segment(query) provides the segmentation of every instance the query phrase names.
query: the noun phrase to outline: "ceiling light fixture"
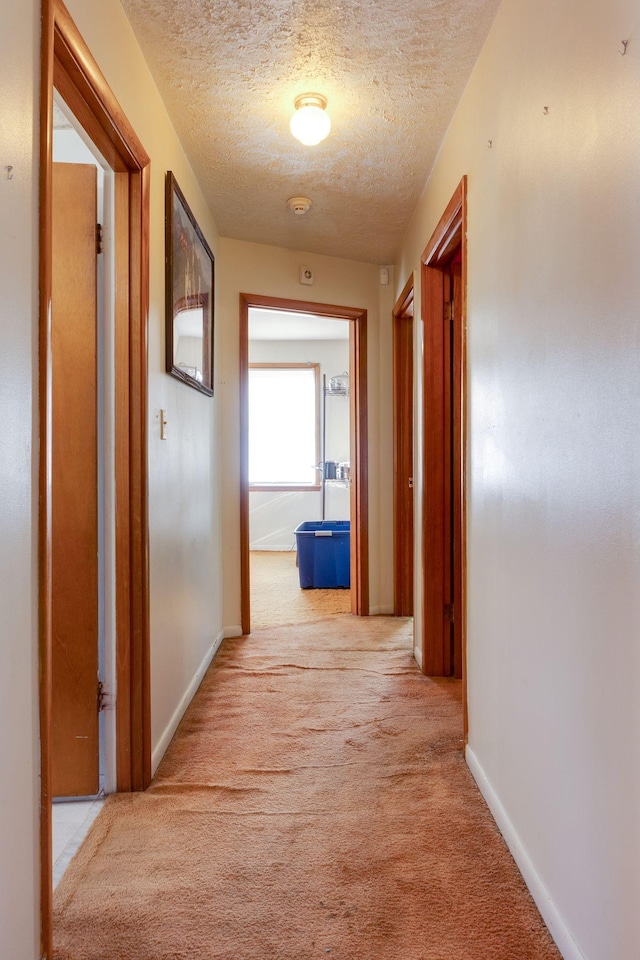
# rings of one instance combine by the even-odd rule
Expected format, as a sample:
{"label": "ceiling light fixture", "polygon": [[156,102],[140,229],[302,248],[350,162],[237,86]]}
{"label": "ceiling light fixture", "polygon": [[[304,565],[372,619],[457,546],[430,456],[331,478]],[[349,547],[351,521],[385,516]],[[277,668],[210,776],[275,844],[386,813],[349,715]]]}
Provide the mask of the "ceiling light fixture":
{"label": "ceiling light fixture", "polygon": [[290,125],[291,133],[302,143],[306,145],[316,145],[326,138],[331,128],[331,119],[326,112],[327,98],[320,94],[301,94],[294,101],[295,111],[291,118]]}

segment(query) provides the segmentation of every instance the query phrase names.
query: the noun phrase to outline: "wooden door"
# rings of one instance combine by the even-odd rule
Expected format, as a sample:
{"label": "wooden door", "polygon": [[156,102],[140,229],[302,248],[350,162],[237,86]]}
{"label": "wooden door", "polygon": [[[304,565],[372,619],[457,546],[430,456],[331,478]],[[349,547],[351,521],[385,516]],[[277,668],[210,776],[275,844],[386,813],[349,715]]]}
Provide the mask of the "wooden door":
{"label": "wooden door", "polygon": [[52,493],[52,796],[89,796],[99,792],[98,684],[98,479],[97,456],[97,282],[96,259],[97,169],[89,164],[53,164],[52,255]]}
{"label": "wooden door", "polygon": [[464,406],[465,356],[466,178],[463,178],[441,218],[422,256],[422,314],[424,327],[422,420],[423,424],[422,464],[423,468],[422,515],[422,669],[427,675],[464,677],[466,594],[465,561],[465,425]]}
{"label": "wooden door", "polygon": [[451,601],[455,612],[452,625],[452,675],[459,680],[463,675],[463,600],[462,595],[463,573],[463,514],[464,510],[463,467],[463,406],[462,359],[463,345],[462,338],[463,322],[462,318],[463,292],[461,251],[459,249],[451,267],[451,310],[450,337],[451,346],[450,389],[451,406],[450,421],[451,453],[450,457],[451,511],[450,533],[451,537],[451,578],[452,588]]}
{"label": "wooden door", "polygon": [[444,543],[443,559],[444,577],[444,634],[443,638],[445,675],[450,675],[460,679],[462,675],[462,648],[461,617],[456,615],[456,608],[460,609],[459,596],[461,577],[461,559],[459,546],[461,542],[461,461],[460,438],[461,411],[458,407],[461,396],[461,387],[458,381],[460,365],[456,360],[459,350],[460,313],[462,305],[462,284],[461,263],[458,255],[444,274],[444,329],[443,333],[444,355],[444,395],[443,399],[444,429],[443,433],[444,445],[443,511]]}
{"label": "wooden door", "polygon": [[394,429],[394,612],[396,616],[412,616],[414,593],[414,563],[413,442],[414,420],[413,399],[414,367],[413,334],[414,299],[413,276],[394,307],[393,322]]}

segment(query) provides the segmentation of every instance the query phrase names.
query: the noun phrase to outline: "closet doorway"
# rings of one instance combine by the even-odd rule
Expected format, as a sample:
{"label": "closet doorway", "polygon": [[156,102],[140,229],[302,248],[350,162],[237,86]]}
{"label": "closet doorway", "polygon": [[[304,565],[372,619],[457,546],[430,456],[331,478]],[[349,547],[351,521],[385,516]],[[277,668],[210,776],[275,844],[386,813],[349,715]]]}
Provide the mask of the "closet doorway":
{"label": "closet doorway", "polygon": [[[245,634],[254,626],[268,626],[286,620],[352,612],[360,615],[368,613],[366,491],[366,312],[328,305],[240,295],[241,358],[241,486],[242,627]],[[319,575],[316,550],[331,563],[331,572],[323,564]],[[328,589],[302,589],[302,584]]]}

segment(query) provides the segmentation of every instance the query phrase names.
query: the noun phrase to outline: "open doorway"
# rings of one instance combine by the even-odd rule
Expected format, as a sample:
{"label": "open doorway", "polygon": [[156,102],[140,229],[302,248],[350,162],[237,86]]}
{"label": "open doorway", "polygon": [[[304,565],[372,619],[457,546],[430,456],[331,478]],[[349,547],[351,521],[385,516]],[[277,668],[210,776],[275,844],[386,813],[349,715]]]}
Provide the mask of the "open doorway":
{"label": "open doorway", "polygon": [[[282,553],[300,539],[293,533],[300,523],[326,520],[330,514],[341,512],[350,521],[349,552],[350,611],[359,615],[368,615],[367,423],[366,386],[366,311],[330,305],[240,294],[241,478],[242,630],[247,634],[251,627],[251,545],[268,545],[268,537],[275,537]],[[307,323],[307,333],[313,332],[311,326],[329,320],[334,325],[326,328],[329,338],[343,342],[334,345],[332,357],[324,346],[325,364],[312,360],[307,348],[300,347],[300,337],[290,339],[278,362],[280,371],[287,369],[283,364],[295,364],[288,370],[298,369],[300,378],[308,380],[309,402],[315,395],[315,412],[309,407],[309,417],[316,420],[309,447],[302,458],[307,490],[301,491],[299,485],[282,483],[276,495],[255,477],[250,477],[249,450],[249,393],[252,362],[261,363],[263,372],[270,367],[273,377],[277,350],[270,340],[250,339],[251,317],[254,327],[269,320],[273,325],[275,313],[288,316],[298,330]],[[317,502],[308,505],[313,512],[311,516],[301,517],[292,525],[288,493],[298,494],[298,498],[314,496]],[[280,518],[267,536],[260,528],[261,514],[280,511]],[[254,520],[252,526],[250,497],[254,494]],[[342,434],[339,426],[328,428],[335,419],[342,420]],[[341,326],[341,337],[335,337],[336,323]],[[342,418],[336,402],[343,401]],[[267,494],[267,505],[259,499]],[[293,360],[293,350],[301,359]]]}
{"label": "open doorway", "polygon": [[51,754],[53,817],[53,879],[54,889],[101,805],[103,795],[115,789],[115,714],[112,706],[115,687],[115,566],[114,549],[115,531],[113,421],[113,173],[57,91],[54,97],[52,196],[52,368],[51,555],[52,559]]}
{"label": "open doorway", "polygon": [[[39,551],[41,802],[41,956],[52,957],[52,800],[54,795],[93,796],[103,788],[124,791],[145,789],[151,774],[149,680],[148,560],[146,449],[147,320],[149,281],[149,159],[61,0],[44,0],[43,9],[40,146],[40,196]],[[63,670],[55,669],[54,631],[58,630],[61,597],[72,609],[75,585],[63,570],[67,555],[91,553],[89,602],[82,607],[87,621],[82,628],[91,638],[91,653],[84,665],[85,717],[89,732],[71,730],[71,738],[88,739],[80,779],[68,782],[67,773],[77,774],[76,764],[59,780],[56,765],[62,754],[54,710],[71,693],[53,691],[57,676],[74,672],[80,660],[62,645]],[[96,205],[101,168],[104,195],[111,210],[112,276],[104,290],[115,289],[111,309],[103,313],[103,336],[98,337],[97,307],[80,306],[89,323],[72,323],[59,343],[54,300],[60,299],[54,259],[69,257],[69,275],[64,282],[90,288],[89,299],[98,301]],[[60,95],[65,120],[72,116],[85,146],[92,144],[87,163],[62,164],[63,180],[66,166],[86,168],[73,170],[60,207],[63,215],[77,206],[76,181],[87,180],[87,213],[83,225],[87,260],[79,264],[74,224],[55,239],[56,224],[53,144],[54,90]],[[87,475],[64,446],[73,435],[60,427],[67,415],[67,400],[74,412],[87,403],[86,452],[90,462]],[[100,688],[100,637],[102,632],[104,679],[115,678],[116,700],[107,731],[104,719],[101,751],[98,712],[106,690]],[[74,459],[72,484],[78,483],[87,509],[80,522],[68,489],[67,455]],[[72,380],[87,379],[82,397],[64,389]],[[56,518],[60,493],[76,515]],[[58,521],[62,532],[56,547]]]}
{"label": "open doorway", "polygon": [[318,619],[351,612],[349,547],[350,501],[349,325],[347,320],[249,307],[248,434],[249,466],[249,513],[251,616],[253,628]]}

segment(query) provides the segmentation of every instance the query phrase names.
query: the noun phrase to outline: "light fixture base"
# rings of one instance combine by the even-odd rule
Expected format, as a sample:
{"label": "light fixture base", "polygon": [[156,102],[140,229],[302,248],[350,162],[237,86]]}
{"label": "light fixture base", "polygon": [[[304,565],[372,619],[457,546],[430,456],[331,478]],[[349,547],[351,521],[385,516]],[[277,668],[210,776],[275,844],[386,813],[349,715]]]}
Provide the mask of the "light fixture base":
{"label": "light fixture base", "polygon": [[294,101],[295,109],[290,121],[290,129],[293,136],[306,146],[315,146],[327,137],[331,128],[331,119],[326,111],[327,99],[322,94],[312,93],[305,93],[297,96]]}
{"label": "light fixture base", "polygon": [[318,107],[323,110],[325,110],[328,102],[326,97],[321,94],[313,93],[305,93],[297,96],[294,100],[294,106],[296,110],[306,106],[313,106]]}

